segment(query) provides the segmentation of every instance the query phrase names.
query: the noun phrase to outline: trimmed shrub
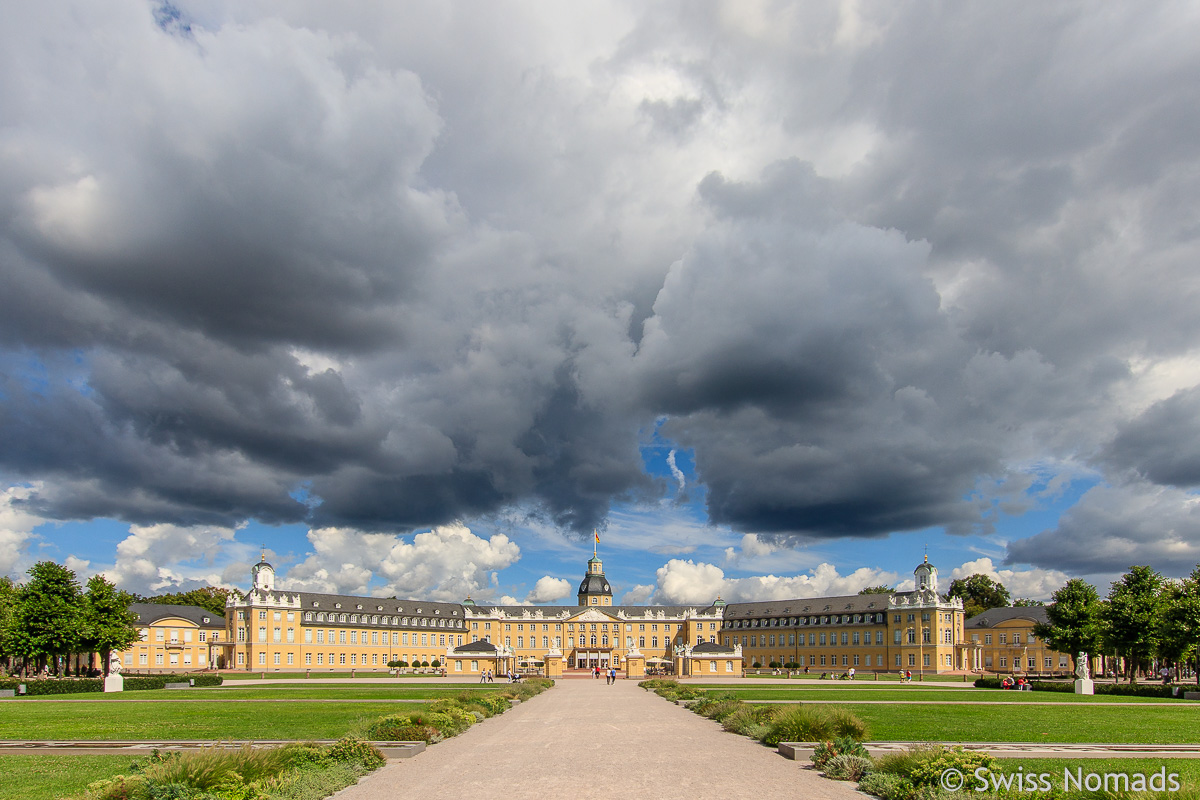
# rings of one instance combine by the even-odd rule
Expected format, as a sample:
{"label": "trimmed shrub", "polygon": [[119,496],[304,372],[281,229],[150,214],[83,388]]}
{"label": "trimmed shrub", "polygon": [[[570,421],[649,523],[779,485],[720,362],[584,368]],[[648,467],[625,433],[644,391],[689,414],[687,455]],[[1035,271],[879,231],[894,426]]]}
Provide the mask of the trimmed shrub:
{"label": "trimmed shrub", "polygon": [[336,763],[359,763],[368,771],[373,770],[384,765],[386,760],[381,751],[369,742],[352,738],[343,738],[329,747],[326,753],[328,759]]}
{"label": "trimmed shrub", "polygon": [[195,687],[211,687],[223,685],[224,679],[222,675],[216,674],[199,674],[186,676],[193,681]]}
{"label": "trimmed shrub", "polygon": [[842,707],[826,707],[835,737],[852,739],[857,741],[861,741],[867,738],[868,730],[866,723],[846,708]]}
{"label": "trimmed shrub", "polygon": [[724,730],[757,739],[766,734],[768,725],[774,715],[778,712],[777,708],[766,706],[756,706],[743,704],[742,707],[728,715],[721,723]]}
{"label": "trimmed shrub", "polygon": [[814,765],[817,769],[822,769],[830,760],[839,755],[847,754],[865,757],[869,757],[867,750],[859,741],[849,737],[842,737],[831,741],[825,741],[818,743],[811,758]]}
{"label": "trimmed shrub", "polygon": [[649,690],[653,690],[663,688],[674,688],[679,686],[679,682],[673,679],[661,678],[649,678],[638,683],[639,687]]}
{"label": "trimmed shrub", "polygon": [[886,772],[872,771],[863,776],[858,785],[859,791],[879,797],[883,800],[908,800],[914,790],[912,783],[901,775]]}
{"label": "trimmed shrub", "polygon": [[26,694],[30,696],[38,696],[98,692],[103,691],[103,680],[94,678],[34,679],[0,678],[0,689],[7,689],[18,690],[19,684],[24,684],[26,688]]}
{"label": "trimmed shrub", "polygon": [[844,753],[835,756],[829,760],[824,769],[825,776],[835,780],[849,780],[858,781],[872,770],[873,763],[870,757],[848,753]]}

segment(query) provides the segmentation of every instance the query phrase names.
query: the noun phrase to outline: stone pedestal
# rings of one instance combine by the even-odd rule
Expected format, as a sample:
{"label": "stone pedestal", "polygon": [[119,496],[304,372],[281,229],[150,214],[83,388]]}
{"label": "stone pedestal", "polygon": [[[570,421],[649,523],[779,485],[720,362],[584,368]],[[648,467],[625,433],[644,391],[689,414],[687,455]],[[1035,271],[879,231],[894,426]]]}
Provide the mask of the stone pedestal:
{"label": "stone pedestal", "polygon": [[1074,693],[1084,695],[1094,695],[1094,684],[1092,680],[1088,678],[1083,678],[1081,679],[1077,679],[1074,683]]}
{"label": "stone pedestal", "polygon": [[626,657],[626,678],[641,679],[645,677],[645,656],[639,652],[631,652]]}
{"label": "stone pedestal", "polygon": [[106,693],[111,692],[123,692],[123,676],[119,673],[111,673],[104,678],[104,687],[103,691]]}
{"label": "stone pedestal", "polygon": [[543,657],[545,677],[553,679],[561,678],[562,674],[563,657],[560,651],[550,651]]}

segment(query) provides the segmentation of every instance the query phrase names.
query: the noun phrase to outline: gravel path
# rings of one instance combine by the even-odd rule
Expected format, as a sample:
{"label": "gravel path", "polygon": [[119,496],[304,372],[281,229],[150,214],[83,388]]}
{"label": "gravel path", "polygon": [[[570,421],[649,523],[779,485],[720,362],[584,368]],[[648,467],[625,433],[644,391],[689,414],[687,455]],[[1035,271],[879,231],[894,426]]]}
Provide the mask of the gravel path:
{"label": "gravel path", "polygon": [[556,687],[411,759],[394,762],[334,796],[339,800],[401,800],[430,790],[438,797],[457,798],[501,796],[509,800],[541,800],[564,796],[645,798],[691,800],[713,797],[803,797],[807,800],[862,800],[851,784],[827,780],[748,738],[722,732],[718,725],[637,687],[631,680],[610,686],[599,680],[559,681]]}

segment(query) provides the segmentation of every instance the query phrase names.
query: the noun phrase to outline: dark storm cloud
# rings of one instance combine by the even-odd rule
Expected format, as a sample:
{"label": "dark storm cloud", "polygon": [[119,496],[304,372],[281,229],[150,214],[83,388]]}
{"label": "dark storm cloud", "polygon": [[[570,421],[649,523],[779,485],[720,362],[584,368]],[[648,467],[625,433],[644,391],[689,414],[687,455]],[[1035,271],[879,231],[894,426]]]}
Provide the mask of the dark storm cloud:
{"label": "dark storm cloud", "polygon": [[1200,487],[1200,388],[1191,388],[1153,405],[1140,415],[1122,426],[1104,454],[1108,460],[1120,467],[1132,468],[1154,483],[1186,488]]}
{"label": "dark storm cloud", "polygon": [[1150,564],[1168,576],[1183,577],[1200,563],[1200,506],[1193,495],[1176,489],[1134,484],[1113,487],[1105,486],[1092,489],[1083,496],[1077,505],[1064,514],[1056,528],[1010,544],[1007,549],[1006,563],[1050,566],[1076,574],[1119,574],[1136,564]]}
{"label": "dark storm cloud", "polygon": [[[134,1],[95,8],[21,7],[0,32],[0,356],[4,371],[0,467],[15,480],[44,482],[30,500],[42,515],[232,525],[247,518],[398,531],[514,508],[580,532],[602,524],[614,499],[654,497],[663,487],[645,474],[638,443],[652,429],[693,452],[712,522],[781,537],[871,537],[927,527],[986,532],[995,503],[1019,509],[1034,478],[1096,464],[1182,487],[1195,485],[1196,264],[1200,181],[1200,59],[1188,33],[1195,12],[1165,3],[1097,15],[1085,6],[993,7],[711,4],[367,7],[177,3],[165,30],[149,5]],[[1061,531],[1031,540],[1019,557],[1059,568],[1085,535],[1067,519]],[[1156,496],[1161,519],[1180,512],[1186,496],[1130,483],[1121,497]],[[1180,368],[1167,391],[1143,379],[1168,358]]]}

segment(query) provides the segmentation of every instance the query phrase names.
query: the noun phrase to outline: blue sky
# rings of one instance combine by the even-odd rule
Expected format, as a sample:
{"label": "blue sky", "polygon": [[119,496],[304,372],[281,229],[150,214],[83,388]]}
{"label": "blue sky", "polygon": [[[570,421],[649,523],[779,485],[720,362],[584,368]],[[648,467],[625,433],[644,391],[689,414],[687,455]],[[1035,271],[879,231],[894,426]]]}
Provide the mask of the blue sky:
{"label": "blue sky", "polygon": [[1200,562],[1200,236],[1200,104],[1194,9],[1153,2],[1096,16],[1087,4],[1022,8],[925,4],[585,2],[371,6],[121,1],[25,5],[0,30],[0,472],[0,573],[20,578],[38,558],[54,558],[143,594],[213,583],[243,586],[264,543],[290,586],[312,590],[546,602],[572,597],[597,528],[609,577],[628,602],[699,602],[834,593],[907,580],[926,551],[947,578],[983,571],[1020,596],[1043,598],[1073,575],[1101,586],[1135,563],[1183,576]]}

